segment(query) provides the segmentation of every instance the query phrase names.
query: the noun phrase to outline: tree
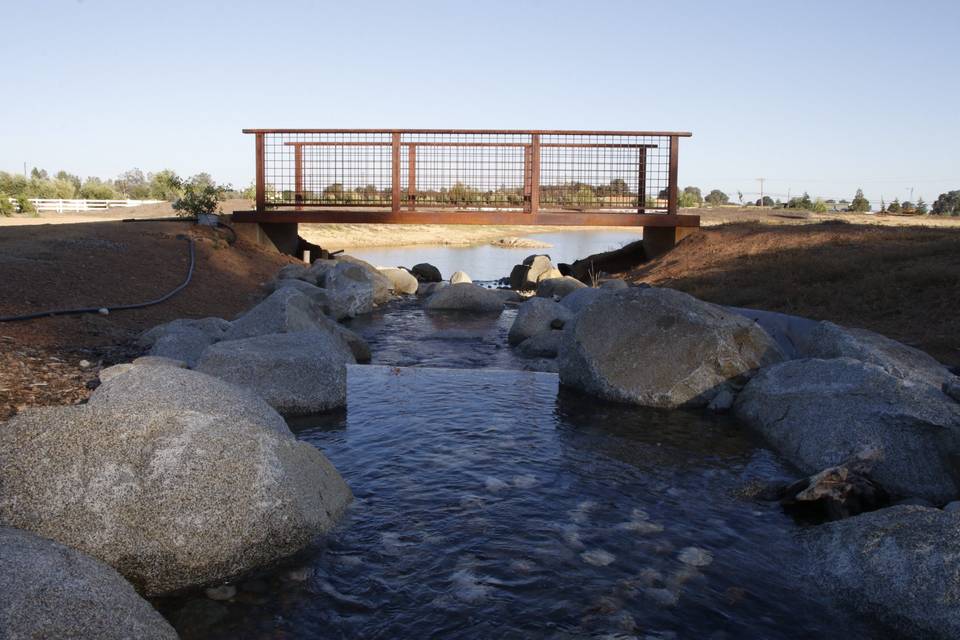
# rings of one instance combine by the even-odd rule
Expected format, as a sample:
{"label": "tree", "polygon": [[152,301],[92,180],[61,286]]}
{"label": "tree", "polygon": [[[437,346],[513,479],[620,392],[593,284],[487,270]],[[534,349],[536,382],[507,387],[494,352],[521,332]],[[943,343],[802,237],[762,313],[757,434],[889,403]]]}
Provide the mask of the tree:
{"label": "tree", "polygon": [[857,189],[856,193],[847,210],[851,212],[870,212],[870,203],[864,196],[862,189]]}
{"label": "tree", "polygon": [[932,206],[931,213],[934,215],[960,216],[960,190],[955,190],[940,194]]}
{"label": "tree", "polygon": [[688,186],[683,189],[683,194],[688,194],[693,200],[696,204],[692,206],[694,206],[702,204],[704,200],[701,191],[698,187],[692,186]]}
{"label": "tree", "polygon": [[881,195],[881,199],[879,212],[882,213],[886,213],[887,211],[887,207],[885,203],[884,199]]}
{"label": "tree", "polygon": [[95,177],[88,177],[81,187],[80,192],[81,199],[104,200],[118,199],[118,194],[112,186]]}
{"label": "tree", "polygon": [[678,206],[682,208],[690,208],[699,206],[702,202],[693,194],[685,190],[678,195]]}
{"label": "tree", "polygon": [[812,211],[816,213],[826,213],[828,208],[826,203],[822,199],[818,198],[813,204]]}
{"label": "tree", "polygon": [[804,191],[802,197],[795,197],[790,199],[786,206],[789,208],[807,210],[813,210],[813,203],[808,193]]}
{"label": "tree", "polygon": [[145,199],[149,197],[150,189],[145,176],[143,172],[138,168],[134,168],[121,174],[114,182],[115,188],[122,194],[130,198],[137,199]]}
{"label": "tree", "polygon": [[738,199],[741,206],[743,205],[743,192],[738,190],[737,195],[738,195]]}
{"label": "tree", "polygon": [[706,196],[705,201],[712,206],[717,206],[729,203],[729,197],[723,192],[717,189],[714,189]]}
{"label": "tree", "polygon": [[901,206],[902,213],[911,213],[911,214],[916,212],[916,208],[914,204],[909,201],[904,201]]}
{"label": "tree", "polygon": [[888,207],[888,211],[891,213],[901,213],[901,204],[898,198],[895,198]]}
{"label": "tree", "polygon": [[929,211],[926,203],[921,196],[916,203],[916,213],[922,215],[926,215]]}
{"label": "tree", "polygon": [[149,194],[152,199],[173,201],[181,195],[181,186],[182,182],[174,171],[165,169],[154,174],[148,175],[149,189]]}
{"label": "tree", "polygon": [[31,179],[38,180],[48,180],[49,176],[46,170],[40,169],[33,167],[31,171]]}
{"label": "tree", "polygon": [[769,196],[763,196],[763,198],[756,201],[756,206],[773,207],[775,203],[773,199]]}

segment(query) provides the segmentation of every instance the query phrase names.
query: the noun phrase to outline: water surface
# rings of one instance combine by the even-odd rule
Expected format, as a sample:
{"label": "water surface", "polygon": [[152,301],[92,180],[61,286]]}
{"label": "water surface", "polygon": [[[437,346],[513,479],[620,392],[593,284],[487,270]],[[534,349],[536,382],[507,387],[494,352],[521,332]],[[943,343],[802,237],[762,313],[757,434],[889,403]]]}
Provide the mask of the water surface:
{"label": "water surface", "polygon": [[564,262],[569,263],[592,254],[619,248],[642,237],[640,229],[636,231],[574,231],[534,234],[525,237],[549,243],[552,248],[501,248],[490,245],[480,245],[463,247],[451,246],[434,246],[380,247],[349,249],[347,253],[378,266],[399,266],[410,267],[417,263],[428,262],[438,267],[445,279],[458,270],[465,271],[472,279],[489,281],[508,276],[513,265],[520,263],[526,257],[535,253],[545,253],[550,255],[554,264]]}

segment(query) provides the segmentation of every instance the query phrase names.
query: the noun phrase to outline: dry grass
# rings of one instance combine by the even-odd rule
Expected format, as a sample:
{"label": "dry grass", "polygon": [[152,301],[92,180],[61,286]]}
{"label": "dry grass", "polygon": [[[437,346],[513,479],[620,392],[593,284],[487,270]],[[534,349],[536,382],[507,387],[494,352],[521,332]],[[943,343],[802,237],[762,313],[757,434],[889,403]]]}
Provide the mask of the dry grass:
{"label": "dry grass", "polygon": [[871,329],[922,349],[950,366],[960,366],[960,227],[955,229],[856,225],[833,222],[810,225],[777,225],[754,223],[734,223],[706,229],[682,242],[674,251],[627,274],[628,279],[676,288],[711,302],[783,312]]}

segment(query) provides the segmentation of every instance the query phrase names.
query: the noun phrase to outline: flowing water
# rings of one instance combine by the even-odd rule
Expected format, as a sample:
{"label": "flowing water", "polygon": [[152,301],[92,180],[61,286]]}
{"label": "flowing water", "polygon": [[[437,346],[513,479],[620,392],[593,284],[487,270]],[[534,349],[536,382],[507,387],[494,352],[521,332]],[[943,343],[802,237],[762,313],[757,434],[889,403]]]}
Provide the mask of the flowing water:
{"label": "flowing water", "polygon": [[550,244],[551,248],[502,248],[490,245],[482,245],[461,247],[456,246],[378,247],[362,249],[349,249],[350,254],[378,266],[399,266],[410,267],[419,262],[428,262],[439,268],[444,277],[449,277],[454,271],[463,270],[475,280],[493,281],[509,275],[512,266],[519,263],[526,257],[535,253],[548,253],[555,264],[564,262],[569,263],[592,254],[619,248],[628,243],[641,239],[643,235],[638,231],[592,231],[560,232],[533,234],[525,237]]}
{"label": "flowing water", "polygon": [[519,370],[527,365],[504,345],[514,310],[494,319],[425,314],[410,301],[395,303],[352,325],[372,343],[375,364],[349,368],[347,410],[291,424],[299,437],[323,450],[352,488],[356,498],[343,521],[325,539],[287,563],[239,582],[237,595],[227,602],[212,601],[201,594],[162,601],[158,604],[184,638],[811,638],[869,638],[878,634],[835,608],[803,579],[803,558],[796,538],[801,529],[774,504],[744,498],[740,491],[753,481],[792,478],[790,470],[731,419],[701,412],[651,410],[602,402],[559,389],[557,375]]}

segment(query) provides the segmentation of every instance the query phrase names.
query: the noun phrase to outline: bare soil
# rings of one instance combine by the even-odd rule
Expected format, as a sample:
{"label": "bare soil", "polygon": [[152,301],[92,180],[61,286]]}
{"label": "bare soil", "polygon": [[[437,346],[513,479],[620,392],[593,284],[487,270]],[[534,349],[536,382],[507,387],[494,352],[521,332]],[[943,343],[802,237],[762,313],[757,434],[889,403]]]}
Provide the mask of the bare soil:
{"label": "bare soil", "polygon": [[960,365],[960,228],[897,227],[829,222],[809,225],[775,225],[768,223],[746,222],[706,228],[682,241],[676,249],[623,275],[626,279],[675,288],[712,302],[793,314],[872,330],[926,351],[950,367]]}
{"label": "bare soil", "polygon": [[0,317],[56,309],[136,303],[158,298],[184,281],[189,265],[188,244],[181,235],[195,239],[196,265],[193,279],[184,290],[165,303],[143,309],[88,315],[51,317],[19,322],[0,322],[0,419],[6,418],[21,406],[71,403],[83,399],[100,368],[135,355],[134,339],[145,329],[176,318],[215,316],[234,318],[261,296],[261,284],[272,278],[278,269],[292,260],[241,241],[231,247],[224,232],[175,222],[103,222],[83,224],[35,225],[2,228],[0,236]]}

